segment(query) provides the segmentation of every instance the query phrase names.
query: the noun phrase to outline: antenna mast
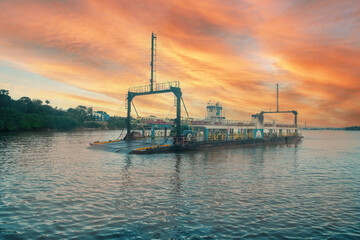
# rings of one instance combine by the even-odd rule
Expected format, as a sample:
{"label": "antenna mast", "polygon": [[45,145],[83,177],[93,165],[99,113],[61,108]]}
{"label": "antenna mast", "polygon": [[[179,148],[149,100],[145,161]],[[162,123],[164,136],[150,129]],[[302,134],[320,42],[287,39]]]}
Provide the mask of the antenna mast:
{"label": "antenna mast", "polygon": [[277,88],[277,112],[279,112],[279,84],[276,84]]}
{"label": "antenna mast", "polygon": [[151,87],[150,91],[153,92],[153,86],[154,78],[156,78],[156,53],[157,39],[157,35],[154,33],[152,33],[152,39],[151,44],[152,42],[151,51],[151,64],[150,62],[151,68],[151,72],[150,87]]}

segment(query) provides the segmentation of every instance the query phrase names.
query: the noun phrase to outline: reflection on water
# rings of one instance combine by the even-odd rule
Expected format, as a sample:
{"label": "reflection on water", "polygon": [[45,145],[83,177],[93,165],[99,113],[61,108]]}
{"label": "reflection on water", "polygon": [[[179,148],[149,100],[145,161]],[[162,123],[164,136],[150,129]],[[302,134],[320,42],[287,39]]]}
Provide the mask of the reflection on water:
{"label": "reflection on water", "polygon": [[175,155],[175,165],[173,173],[171,178],[171,182],[173,185],[174,194],[175,193],[179,193],[181,189],[182,182],[181,177],[181,155],[182,154],[178,153],[176,154]]}
{"label": "reflection on water", "polygon": [[[360,146],[360,133],[336,131],[306,131],[304,140],[296,145],[261,146],[252,148],[212,149],[196,152],[161,154],[147,156],[126,154],[125,146],[115,145],[108,149],[88,148],[88,143],[98,139],[101,132],[4,134],[0,136],[0,239],[45,239],[78,238],[82,239],[173,238],[215,238],[219,239],[246,238],[320,238],[355,239],[360,236]],[[111,139],[118,135],[118,131],[106,131],[106,138]]]}

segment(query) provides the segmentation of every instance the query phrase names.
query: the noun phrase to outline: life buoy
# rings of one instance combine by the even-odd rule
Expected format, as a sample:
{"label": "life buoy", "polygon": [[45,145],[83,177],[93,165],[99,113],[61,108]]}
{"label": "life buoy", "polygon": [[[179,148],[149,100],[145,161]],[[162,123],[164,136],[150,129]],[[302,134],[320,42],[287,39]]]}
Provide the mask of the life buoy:
{"label": "life buoy", "polygon": [[188,133],[186,137],[186,141],[189,142],[190,142],[192,138],[192,134],[190,133]]}

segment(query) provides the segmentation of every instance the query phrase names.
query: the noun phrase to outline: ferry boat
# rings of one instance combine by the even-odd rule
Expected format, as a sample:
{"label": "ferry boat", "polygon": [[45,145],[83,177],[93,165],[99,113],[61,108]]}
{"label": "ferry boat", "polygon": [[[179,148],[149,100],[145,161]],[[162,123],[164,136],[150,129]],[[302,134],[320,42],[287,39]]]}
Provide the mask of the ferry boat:
{"label": "ferry boat", "polygon": [[[155,75],[156,45],[157,35],[152,33],[151,44],[151,76],[149,85],[134,87],[130,87],[126,96],[127,121],[126,135],[118,144],[124,144],[136,141],[140,144],[139,148],[130,151],[130,153],[137,154],[145,154],[165,152],[180,151],[218,147],[234,147],[264,144],[287,143],[299,141],[302,137],[298,134],[297,121],[298,112],[294,110],[286,111],[279,111],[278,94],[277,95],[277,111],[263,111],[252,115],[251,121],[246,122],[242,121],[227,120],[223,113],[223,108],[220,102],[208,102],[206,109],[208,116],[204,119],[198,119],[190,118],[183,99],[179,81],[158,83],[154,83]],[[154,116],[144,119],[139,116],[132,99],[138,96],[161,94],[164,93],[174,93],[176,101],[176,118],[171,120],[158,118]],[[275,113],[289,113],[294,115],[294,124],[290,124],[264,123],[264,115]],[[131,114],[132,108],[136,111],[138,123],[133,124]],[[91,145],[106,145],[106,142],[96,142]],[[182,118],[182,106],[186,113],[187,118]],[[132,126],[137,126],[135,131]],[[109,141],[116,144],[117,142]]]}
{"label": "ferry boat", "polygon": [[[297,123],[297,111],[290,111],[262,112],[252,115],[252,121],[247,121],[227,120],[223,113],[223,108],[220,102],[214,103],[210,101],[206,107],[207,113],[207,117],[203,119],[182,119],[182,126],[185,126],[180,137],[172,136],[172,144],[156,145],[136,149],[130,152],[133,154],[147,154],[165,152],[181,151],[219,147],[223,148],[228,147],[239,147],[269,144],[273,144],[290,143],[299,141],[302,137],[298,132]],[[295,115],[294,124],[281,124],[274,121],[271,123],[263,123],[264,115],[272,113],[291,113]],[[160,130],[165,120],[155,122],[145,121],[145,126],[153,126],[152,135],[153,138],[159,137],[166,138],[166,132]],[[159,132],[156,137],[154,133],[155,127]],[[167,126],[170,124],[167,121]]]}

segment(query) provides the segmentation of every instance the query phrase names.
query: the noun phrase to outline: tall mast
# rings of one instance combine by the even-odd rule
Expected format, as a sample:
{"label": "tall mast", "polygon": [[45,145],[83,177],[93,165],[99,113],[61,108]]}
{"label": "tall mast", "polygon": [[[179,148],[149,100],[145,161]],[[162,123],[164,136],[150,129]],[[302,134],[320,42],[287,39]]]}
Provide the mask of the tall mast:
{"label": "tall mast", "polygon": [[279,112],[279,84],[276,84],[277,88],[277,112]]}
{"label": "tall mast", "polygon": [[154,33],[152,33],[152,38],[151,45],[152,43],[151,50],[151,75],[150,84],[151,88],[150,90],[152,93],[153,89],[153,84],[155,76],[156,68],[156,55],[157,35]]}

